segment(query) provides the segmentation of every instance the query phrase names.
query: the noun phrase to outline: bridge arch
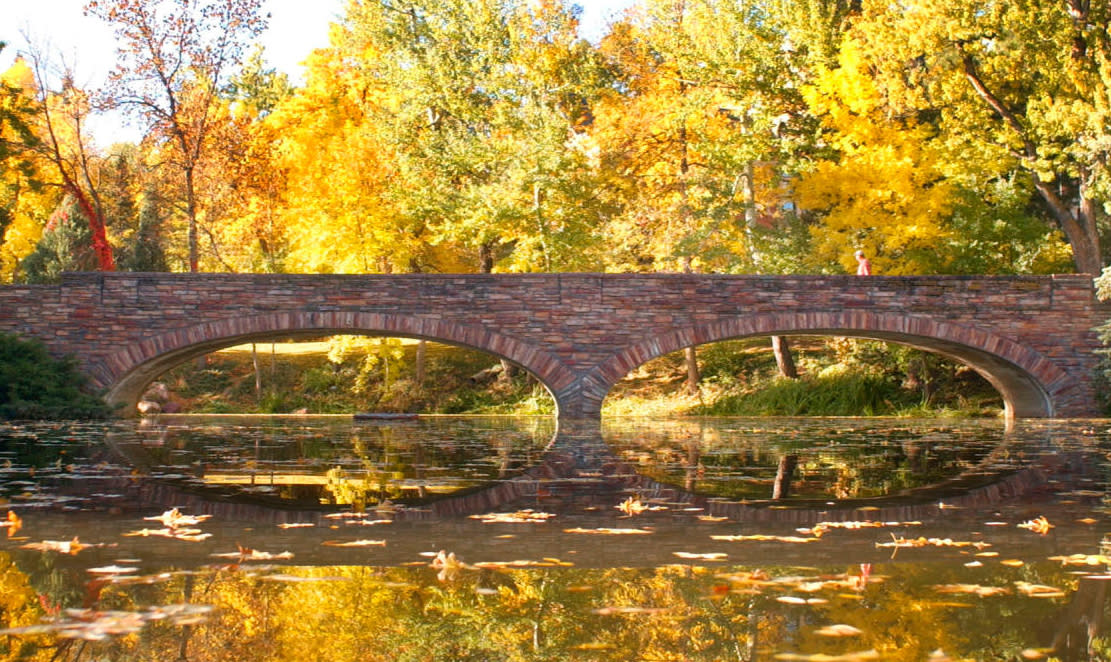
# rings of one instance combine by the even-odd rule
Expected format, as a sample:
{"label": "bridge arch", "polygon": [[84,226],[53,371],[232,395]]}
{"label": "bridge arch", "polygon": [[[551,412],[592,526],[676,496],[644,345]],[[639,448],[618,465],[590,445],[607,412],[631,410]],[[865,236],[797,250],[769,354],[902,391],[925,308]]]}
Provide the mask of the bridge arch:
{"label": "bridge arch", "polygon": [[97,372],[106,391],[105,398],[108,402],[128,406],[131,412],[148,385],[167,370],[192,358],[229,346],[276,337],[288,338],[346,334],[357,335],[407,337],[445,343],[482,351],[516,363],[531,374],[552,394],[558,408],[562,405],[556,393],[571,381],[568,371],[556,357],[532,345],[478,326],[455,323],[434,319],[379,313],[342,312],[284,312],[208,322],[175,330],[141,340],[108,356]]}
{"label": "bridge arch", "polygon": [[614,355],[582,380],[584,397],[600,409],[602,401],[614,385],[631,371],[649,360],[691,346],[738,338],[759,336],[822,335],[859,338],[893,342],[936,353],[970,366],[993,385],[1004,399],[1006,417],[1052,417],[1057,415],[1055,404],[1067,392],[1078,387],[1077,381],[1042,354],[1014,341],[982,329],[921,316],[852,310],[838,313],[795,312],[746,315],[707,325],[675,329],[641,341]]}

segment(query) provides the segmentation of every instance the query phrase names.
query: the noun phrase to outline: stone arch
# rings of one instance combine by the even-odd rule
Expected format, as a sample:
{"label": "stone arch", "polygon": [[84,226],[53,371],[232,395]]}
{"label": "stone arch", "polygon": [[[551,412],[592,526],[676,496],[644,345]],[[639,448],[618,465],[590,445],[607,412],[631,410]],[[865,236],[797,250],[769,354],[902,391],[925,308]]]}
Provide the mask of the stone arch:
{"label": "stone arch", "polygon": [[571,374],[559,359],[533,345],[488,330],[480,326],[459,324],[436,319],[380,313],[343,312],[281,312],[271,314],[224,319],[182,328],[144,339],[107,357],[97,371],[106,390],[105,399],[110,403],[133,406],[151,381],[168,369],[192,358],[228,346],[266,338],[349,334],[408,337],[446,343],[484,351],[516,363],[533,375],[556,399],[557,409],[562,406],[557,393],[572,381]]}
{"label": "stone arch", "polygon": [[744,315],[711,324],[671,330],[641,341],[614,355],[581,381],[582,398],[600,410],[602,401],[614,384],[635,368],[649,360],[689,346],[743,337],[779,335],[825,335],[862,338],[894,342],[937,353],[972,367],[999,391],[1005,403],[1007,417],[1051,417],[1056,415],[1059,402],[1080,386],[1077,381],[1039,352],[1009,339],[979,328],[919,316],[853,310],[841,312],[803,312]]}

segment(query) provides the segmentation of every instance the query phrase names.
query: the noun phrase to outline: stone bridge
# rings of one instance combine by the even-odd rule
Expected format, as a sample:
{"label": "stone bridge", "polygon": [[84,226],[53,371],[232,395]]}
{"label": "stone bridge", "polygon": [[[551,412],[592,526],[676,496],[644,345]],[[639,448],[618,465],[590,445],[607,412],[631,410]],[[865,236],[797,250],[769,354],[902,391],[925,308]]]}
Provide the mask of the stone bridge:
{"label": "stone bridge", "polygon": [[860,277],[852,276],[748,276],[673,274],[308,275],[117,273],[70,273],[56,286],[0,286],[0,329],[43,340],[53,353],[72,354],[109,401],[133,405],[149,383],[167,370],[191,358],[226,346],[284,338],[350,334],[420,338],[482,350],[520,365],[543,383],[555,398],[561,422],[596,420],[609,389],[629,372],[648,360],[685,347],[734,338],[776,335],[827,335],[891,341],[928,350],[970,365],[1000,391],[1010,417],[1085,417],[1099,414],[1094,382],[1098,342],[1094,327],[1103,322],[1108,311],[1095,300],[1091,277],[1076,275],[995,277],[969,276]]}

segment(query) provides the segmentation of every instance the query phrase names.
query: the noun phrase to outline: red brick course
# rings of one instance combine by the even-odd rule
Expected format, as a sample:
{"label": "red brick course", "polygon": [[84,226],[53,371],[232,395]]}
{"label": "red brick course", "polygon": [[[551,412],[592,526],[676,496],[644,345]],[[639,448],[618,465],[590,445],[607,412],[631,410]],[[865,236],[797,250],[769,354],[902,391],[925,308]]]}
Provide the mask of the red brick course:
{"label": "red brick course", "polygon": [[65,275],[61,286],[9,286],[0,288],[0,329],[42,339],[54,353],[73,354],[110,400],[130,404],[163,371],[195,355],[233,344],[276,338],[355,332],[425,338],[484,350],[516,362],[540,379],[556,397],[562,419],[595,418],[611,386],[644,361],[686,346],[745,336],[806,334],[866,337],[905,343],[942,353],[973,366],[1001,391],[1012,415],[1076,417],[1098,414],[1093,379],[1099,343],[1094,330],[1111,313],[1095,300],[1091,278],[1079,275],[998,277],[964,276],[859,277],[851,276],[753,276],[649,274],[393,275],[313,275],[76,273]]}

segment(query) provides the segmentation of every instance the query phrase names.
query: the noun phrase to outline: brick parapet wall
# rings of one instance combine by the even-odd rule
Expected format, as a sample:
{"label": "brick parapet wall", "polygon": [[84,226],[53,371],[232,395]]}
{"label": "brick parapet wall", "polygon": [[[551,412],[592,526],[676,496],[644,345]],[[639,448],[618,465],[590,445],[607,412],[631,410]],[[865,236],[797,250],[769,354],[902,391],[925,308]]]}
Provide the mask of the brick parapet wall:
{"label": "brick parapet wall", "polygon": [[639,363],[682,346],[744,335],[799,332],[870,336],[924,346],[984,360],[980,368],[1003,365],[997,376],[1008,380],[1011,363],[1038,382],[1054,400],[1053,413],[1093,413],[1092,375],[1098,341],[1094,329],[1109,313],[1096,299],[1089,276],[920,276],[892,277],[818,276],[744,276],[673,274],[376,275],[110,274],[66,274],[61,285],[0,287],[0,329],[42,338],[54,352],[75,354],[100,384],[109,387],[143,365],[240,340],[284,335],[352,331],[426,337],[491,351],[524,365],[544,381],[564,403],[595,410],[613,382]]}

